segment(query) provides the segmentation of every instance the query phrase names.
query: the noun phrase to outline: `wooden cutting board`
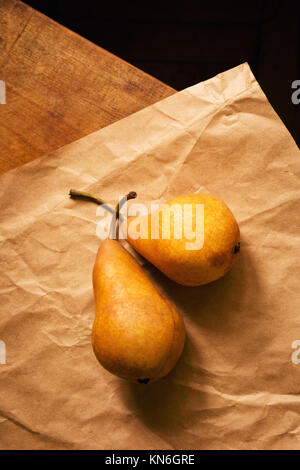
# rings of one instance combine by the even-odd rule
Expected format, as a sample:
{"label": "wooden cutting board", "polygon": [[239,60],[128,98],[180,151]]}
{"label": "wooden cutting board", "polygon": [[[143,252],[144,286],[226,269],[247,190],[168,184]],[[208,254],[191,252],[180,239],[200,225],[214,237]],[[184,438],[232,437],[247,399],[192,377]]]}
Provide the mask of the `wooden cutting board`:
{"label": "wooden cutting board", "polygon": [[127,116],[172,94],[175,90],[73,32],[19,1],[13,0],[0,0],[0,79],[6,84],[6,104],[0,104],[0,174],[43,155]]}

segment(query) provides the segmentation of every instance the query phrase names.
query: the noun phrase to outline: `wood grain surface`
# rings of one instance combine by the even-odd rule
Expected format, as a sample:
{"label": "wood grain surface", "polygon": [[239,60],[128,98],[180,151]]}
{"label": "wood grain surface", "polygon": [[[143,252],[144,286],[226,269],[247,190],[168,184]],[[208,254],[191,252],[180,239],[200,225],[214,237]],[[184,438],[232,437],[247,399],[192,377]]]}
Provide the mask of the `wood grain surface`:
{"label": "wood grain surface", "polygon": [[0,79],[6,83],[6,104],[0,104],[0,173],[30,161],[84,136],[172,94],[175,90],[66,28],[21,2],[14,0],[0,0]]}

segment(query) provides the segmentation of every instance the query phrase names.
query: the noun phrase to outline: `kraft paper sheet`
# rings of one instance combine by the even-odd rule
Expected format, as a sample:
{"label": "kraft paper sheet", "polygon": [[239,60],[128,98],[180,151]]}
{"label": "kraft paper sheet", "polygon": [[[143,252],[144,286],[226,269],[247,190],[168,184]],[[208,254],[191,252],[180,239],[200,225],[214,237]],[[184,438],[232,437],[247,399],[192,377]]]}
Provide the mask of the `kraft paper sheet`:
{"label": "kraft paper sheet", "polygon": [[[6,344],[6,364],[0,364],[0,449],[300,449],[300,360],[295,341],[300,339],[299,283],[300,278],[299,239],[300,151],[291,136],[269,103],[246,63],[176,94],[33,162],[3,175],[0,182],[1,226],[0,244],[1,286],[0,339]],[[94,306],[91,277],[94,260],[100,241],[95,232],[99,218],[94,204],[68,199],[68,191],[72,187],[94,193],[112,203],[132,189],[138,192],[138,202],[163,201],[179,195],[195,192],[211,193],[225,201],[237,218],[241,231],[241,250],[238,262],[224,278],[205,286],[190,288],[176,285],[147,262],[142,267],[178,307],[184,316],[187,332],[187,340],[183,355],[174,370],[164,379],[149,385],[130,384],[110,374],[99,365],[92,350],[90,337],[94,314]]]}

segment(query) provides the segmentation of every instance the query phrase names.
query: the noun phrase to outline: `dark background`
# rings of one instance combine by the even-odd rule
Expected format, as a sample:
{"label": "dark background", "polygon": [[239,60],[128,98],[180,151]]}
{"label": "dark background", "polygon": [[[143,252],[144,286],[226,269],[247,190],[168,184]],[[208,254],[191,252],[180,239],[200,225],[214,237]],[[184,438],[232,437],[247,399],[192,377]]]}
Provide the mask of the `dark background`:
{"label": "dark background", "polygon": [[25,0],[26,3],[72,30],[152,75],[178,90],[185,88],[243,62],[247,61],[269,100],[300,146],[300,105],[294,105],[291,100],[292,90],[291,85],[294,80],[300,80],[300,1],[282,1],[278,0],[258,1],[205,1],[192,2],[183,0],[179,3],[167,1],[116,1],[88,0],[78,3],[65,0]]}

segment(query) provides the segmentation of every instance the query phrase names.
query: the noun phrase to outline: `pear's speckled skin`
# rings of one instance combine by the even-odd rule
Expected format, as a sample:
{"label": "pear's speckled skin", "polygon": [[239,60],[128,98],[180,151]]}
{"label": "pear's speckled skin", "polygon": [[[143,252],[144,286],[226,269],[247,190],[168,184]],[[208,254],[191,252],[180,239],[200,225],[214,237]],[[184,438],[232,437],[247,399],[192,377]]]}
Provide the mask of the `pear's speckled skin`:
{"label": "pear's speckled skin", "polygon": [[92,334],[92,343],[95,354],[101,364],[110,372],[129,381],[144,383],[156,380],[168,374],[174,366],[182,353],[185,340],[185,329],[183,319],[173,304],[162,294],[148,277],[133,257],[116,240],[105,240],[99,248],[93,271],[93,281],[96,311]]}
{"label": "pear's speckled skin", "polygon": [[[186,243],[192,241],[185,238],[179,239],[174,238],[174,218],[171,213],[170,239],[162,239],[162,225],[166,219],[161,216],[154,218],[152,214],[135,218],[129,218],[127,222],[127,241],[143,256],[154,265],[168,277],[177,283],[188,286],[195,286],[205,284],[218,279],[229,271],[238,257],[240,237],[239,227],[232,213],[223,201],[213,196],[206,194],[192,194],[172,199],[165,204],[171,207],[176,205],[193,204],[192,221],[193,227],[195,227],[196,210],[195,204],[204,204],[204,243],[202,249],[192,250],[186,250]],[[130,235],[130,226],[133,222],[148,231],[148,237],[134,239]],[[159,238],[151,240],[151,217],[153,225],[158,224]],[[148,217],[148,224],[143,223],[144,217]]]}

